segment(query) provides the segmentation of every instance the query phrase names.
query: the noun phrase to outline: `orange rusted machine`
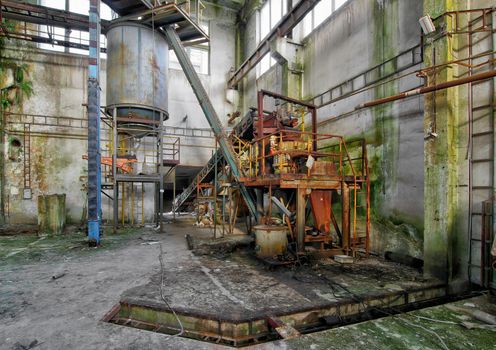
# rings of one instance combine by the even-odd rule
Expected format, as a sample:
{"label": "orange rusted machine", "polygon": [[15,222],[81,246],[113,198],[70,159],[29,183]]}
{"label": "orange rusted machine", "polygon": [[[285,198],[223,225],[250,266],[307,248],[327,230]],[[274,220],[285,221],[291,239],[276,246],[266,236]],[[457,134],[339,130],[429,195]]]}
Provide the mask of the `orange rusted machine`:
{"label": "orange rusted machine", "polygon": [[[124,158],[118,157],[116,160],[116,166],[117,168],[122,170],[122,172],[128,174],[132,172],[134,167],[130,164],[138,162],[136,158]],[[113,162],[112,157],[101,157],[101,164],[103,165],[112,166]],[[88,155],[83,155],[82,158],[86,160],[88,159]]]}
{"label": "orange rusted machine", "polygon": [[[257,200],[257,210],[262,218],[261,224],[267,226],[274,225],[287,226],[289,244],[288,255],[306,254],[310,252],[323,255],[353,255],[360,251],[368,254],[370,231],[370,185],[365,141],[361,140],[346,143],[343,136],[317,133],[316,108],[311,104],[274,93],[262,90],[258,94],[258,115],[254,117],[253,127],[242,135],[237,135],[234,142],[238,155],[239,165],[243,172],[241,180],[245,186],[253,191]],[[276,258],[283,260],[289,257],[280,257]]]}

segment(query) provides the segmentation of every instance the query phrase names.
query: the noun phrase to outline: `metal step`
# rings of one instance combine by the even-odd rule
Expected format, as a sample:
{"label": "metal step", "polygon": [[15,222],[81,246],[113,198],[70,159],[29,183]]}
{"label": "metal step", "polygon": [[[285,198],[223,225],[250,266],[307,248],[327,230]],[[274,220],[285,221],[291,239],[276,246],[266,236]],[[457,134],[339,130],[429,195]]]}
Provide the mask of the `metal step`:
{"label": "metal step", "polygon": [[[187,200],[191,197],[196,195],[196,190],[198,183],[202,183],[205,178],[208,177],[215,168],[215,159],[217,156],[217,164],[221,162],[224,158],[223,153],[218,149],[204,167],[198,173],[195,178],[187,188],[173,200],[173,210],[177,212],[185,205]],[[241,135],[249,129],[253,124],[253,116],[254,110],[250,110],[233,128],[232,134],[237,136]]]}

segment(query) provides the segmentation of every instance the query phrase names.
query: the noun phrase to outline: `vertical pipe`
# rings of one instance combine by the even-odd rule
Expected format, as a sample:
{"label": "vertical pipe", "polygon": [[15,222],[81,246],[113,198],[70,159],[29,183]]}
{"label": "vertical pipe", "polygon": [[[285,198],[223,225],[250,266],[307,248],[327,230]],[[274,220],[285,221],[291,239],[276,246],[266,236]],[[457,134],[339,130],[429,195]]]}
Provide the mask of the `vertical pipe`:
{"label": "vertical pipe", "polygon": [[112,148],[112,177],[114,193],[113,206],[113,225],[114,233],[117,233],[118,221],[119,202],[118,201],[119,197],[119,193],[118,182],[116,181],[117,171],[117,147],[118,143],[117,122],[117,108],[114,106],[112,116],[113,116],[112,127],[113,138],[112,143],[113,141]]}
{"label": "vertical pipe", "polygon": [[160,188],[159,189],[159,211],[158,216],[159,232],[163,233],[163,216],[164,196],[164,192],[165,194],[164,185],[164,178],[162,174],[160,174],[160,180],[159,184]]}
{"label": "vertical pipe", "polygon": [[[469,247],[468,258],[468,280],[471,284],[472,266],[473,266],[472,259],[473,226],[473,86],[470,82],[467,87],[468,91],[468,132],[468,148],[467,152],[468,156],[468,243]],[[473,62],[472,57],[473,53],[472,30],[472,22],[469,18],[468,31],[468,45],[469,69],[468,67],[469,76],[472,76],[473,72],[472,66]],[[482,261],[481,261],[481,274],[483,270]],[[455,19],[459,19],[457,15]],[[458,24],[456,24],[457,28]]]}
{"label": "vertical pipe", "polygon": [[[257,95],[257,105],[258,111],[257,136],[258,140],[259,140],[264,137],[263,136],[263,121],[264,117],[263,112],[263,102],[264,96],[263,91],[259,91]],[[265,174],[265,169],[264,165],[265,161],[264,156],[265,149],[264,151],[263,139],[261,144],[260,141],[258,146],[259,152],[258,151],[259,162],[259,171],[262,171],[262,174],[257,174],[264,176]]]}
{"label": "vertical pipe", "polygon": [[[5,133],[6,115],[3,104],[0,102],[0,113],[1,111],[0,120],[0,219],[1,217],[0,223],[6,223],[5,206],[6,206],[5,199],[5,156],[4,149]],[[0,97],[4,98],[5,91],[0,91]]]}
{"label": "vertical pipe", "polygon": [[[176,198],[176,168],[174,168],[173,173],[173,200],[172,204],[173,203],[175,198]],[[176,211],[173,204],[172,205],[172,210],[173,218],[173,222],[175,222],[175,215]]]}
{"label": "vertical pipe", "polygon": [[134,218],[135,210],[134,212],[135,200],[135,189],[134,182],[132,182],[131,185],[132,186],[131,189],[131,226],[134,226]]}
{"label": "vertical pipe", "polygon": [[342,229],[343,247],[347,254],[349,253],[350,243],[350,192],[349,188],[343,180],[341,189],[342,193]]}
{"label": "vertical pipe", "polygon": [[268,210],[269,224],[272,224],[272,185],[269,185],[269,201],[268,206],[269,204]]}
{"label": "vertical pipe", "polygon": [[100,47],[100,0],[90,0],[89,17],[89,30],[90,38],[88,68],[88,241],[91,246],[99,246],[100,240],[101,202],[101,175],[100,152],[100,97],[99,74],[99,68],[100,60],[99,55]]}
{"label": "vertical pipe", "polygon": [[143,227],[145,223],[144,208],[144,200],[145,190],[145,186],[144,182],[142,182],[141,195],[142,213],[141,212],[142,217],[141,218],[142,225]]}
{"label": "vertical pipe", "polygon": [[[64,39],[66,42],[70,42],[70,39],[71,29],[67,27],[65,29],[64,35]],[[65,11],[70,11],[70,0],[65,0],[65,5],[64,7]],[[65,53],[69,53],[70,51],[69,47],[65,47],[64,50]]]}
{"label": "vertical pipe", "polygon": [[215,144],[214,165],[214,185],[213,192],[214,202],[213,200],[214,206],[213,204],[214,210],[214,238],[216,238],[217,220],[217,190],[216,192],[218,177],[217,179],[218,163],[217,140]]}
{"label": "vertical pipe", "polygon": [[[496,229],[496,206],[494,202],[496,198],[496,141],[496,112],[494,109],[496,102],[496,77],[493,80],[493,119],[492,127],[493,131],[493,166],[492,170],[493,174],[493,185],[492,208],[492,215],[491,236],[494,241],[496,238],[495,227]],[[492,26],[493,32],[492,36],[493,42],[492,49],[493,47],[493,53],[496,48],[496,7],[493,7],[492,14]],[[493,270],[492,281],[492,288],[496,288],[496,270]],[[496,53],[492,57],[496,59]],[[493,62],[493,69],[495,69],[495,66]]]}
{"label": "vertical pipe", "polygon": [[312,108],[311,110],[312,122],[312,148],[315,153],[317,150],[317,121],[316,108]]}
{"label": "vertical pipe", "polygon": [[296,213],[297,247],[298,252],[305,252],[305,222],[306,217],[305,213],[306,205],[306,188],[302,188],[298,187],[297,190],[297,211]]}
{"label": "vertical pipe", "polygon": [[121,210],[122,222],[122,226],[124,226],[125,222],[125,192],[126,194],[125,184],[127,183],[123,182],[122,183],[122,197]]}
{"label": "vertical pipe", "polygon": [[160,124],[158,132],[158,140],[157,144],[159,149],[158,152],[159,163],[158,168],[158,172],[160,180],[159,199],[159,224],[160,232],[163,232],[163,222],[164,192],[165,194],[164,185],[163,162],[164,158],[163,153],[163,137],[162,133],[163,129],[163,116],[161,112],[160,117]]}
{"label": "vertical pipe", "polygon": [[225,211],[226,201],[225,188],[223,188],[222,201],[222,237],[226,236],[225,235]]}

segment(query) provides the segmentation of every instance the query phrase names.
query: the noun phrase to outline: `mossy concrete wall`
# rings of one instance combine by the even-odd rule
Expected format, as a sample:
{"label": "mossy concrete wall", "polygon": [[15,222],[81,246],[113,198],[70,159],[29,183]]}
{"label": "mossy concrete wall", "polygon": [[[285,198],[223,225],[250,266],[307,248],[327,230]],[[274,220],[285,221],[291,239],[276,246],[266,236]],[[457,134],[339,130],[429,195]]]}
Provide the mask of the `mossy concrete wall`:
{"label": "mossy concrete wall", "polygon": [[[86,174],[86,163],[82,159],[82,155],[86,153],[86,142],[84,134],[78,139],[52,138],[42,134],[30,137],[30,155],[32,199],[23,199],[24,179],[24,149],[23,124],[16,124],[9,127],[19,131],[19,135],[6,135],[4,152],[5,156],[5,184],[5,211],[7,222],[11,224],[37,222],[37,197],[42,194],[67,193],[67,222],[72,223],[80,221],[86,195],[82,189]],[[0,53],[3,60],[11,60],[28,65],[29,77],[33,84],[34,94],[30,99],[24,100],[22,104],[12,108],[11,112],[24,114],[62,116],[82,118],[86,115],[83,105],[86,101],[87,59],[83,56],[58,53],[47,53],[27,45],[8,46]],[[9,157],[14,139],[20,141],[19,157]],[[64,132],[62,128],[52,127],[44,127],[45,132],[57,133]],[[101,79],[105,79],[104,69]]]}
{"label": "mossy concrete wall", "polygon": [[[349,140],[365,138],[368,144],[368,153],[372,176],[372,216],[373,220],[372,247],[375,251],[382,252],[390,250],[422,258],[423,249],[423,97],[357,112],[353,112],[358,104],[415,87],[423,82],[418,78],[414,77],[381,86],[324,107],[318,110],[319,132],[324,133],[343,135]],[[335,12],[305,39],[297,28],[293,33],[293,40],[302,39],[303,46],[302,59],[303,73],[302,77],[301,98],[309,99],[383,62],[420,43],[420,30],[418,19],[422,13],[422,3],[417,0],[351,0]],[[256,90],[262,88],[284,93],[285,76],[283,67],[276,65],[257,80],[253,70],[244,81],[244,107],[256,106]],[[250,40],[251,34],[245,34],[245,47],[253,49],[254,45]],[[255,31],[256,21],[252,18],[247,21],[250,32]],[[385,67],[383,74],[394,72],[396,67],[390,65]]]}
{"label": "mossy concrete wall", "polygon": [[[87,173],[87,163],[82,159],[82,155],[87,153],[87,144],[85,134],[78,139],[45,135],[31,137],[31,175],[32,199],[23,199],[24,177],[22,149],[24,142],[22,133],[18,138],[22,145],[19,156],[14,160],[8,160],[9,147],[5,147],[5,185],[6,200],[5,209],[8,223],[37,223],[37,197],[41,194],[66,193],[67,223],[79,223],[84,213],[86,198],[85,186]],[[87,56],[41,50],[30,44],[7,42],[7,47],[0,52],[0,59],[13,60],[20,64],[25,63],[29,66],[29,78],[33,81],[34,95],[11,111],[17,113],[80,118],[86,118],[85,104],[87,99]],[[226,100],[225,83],[227,74],[234,65],[235,51],[235,30],[236,12],[217,6],[209,5],[204,12],[204,20],[209,26],[211,51],[210,60],[210,74],[200,77],[222,121],[227,125],[227,114],[232,112],[236,106]],[[169,69],[169,106],[170,118],[166,125],[188,128],[209,128],[196,98],[182,70]],[[182,137],[181,142],[181,164],[187,168],[203,166],[211,156],[215,143],[214,139],[206,138]],[[153,190],[146,189],[145,216],[153,212]],[[101,62],[101,71],[102,105],[105,105],[106,71],[104,58]],[[111,216],[111,202],[102,195],[102,204],[106,218]],[[67,132],[64,128],[49,127],[49,132]],[[21,131],[23,124],[15,126]],[[135,195],[140,196],[140,188]]]}
{"label": "mossy concrete wall", "polygon": [[[472,175],[469,170],[471,154],[469,139],[469,85],[464,85],[426,95],[424,129],[425,133],[435,132],[439,137],[426,139],[424,160],[425,172],[425,235],[424,245],[426,273],[442,278],[450,284],[453,290],[465,289],[471,272],[470,281],[479,282],[480,270],[474,267],[480,264],[480,245],[473,242],[472,253],[472,261],[469,261],[470,241],[470,225],[472,229],[472,234],[476,239],[481,229],[480,216],[472,216],[473,222],[469,223],[471,215],[469,201],[470,195],[469,176],[472,176],[473,186],[490,185],[493,171],[485,166],[479,168],[475,163]],[[470,55],[467,34],[455,34],[435,40],[427,41],[424,58],[426,66],[443,64]],[[447,11],[452,11],[490,7],[494,6],[494,1],[488,0],[460,1],[452,0],[424,0],[424,13],[436,18]],[[437,84],[466,76],[470,73],[467,68],[461,65],[449,65],[428,78],[430,84]],[[473,106],[488,105],[492,100],[490,82],[474,88]],[[475,158],[488,158],[492,147],[492,139],[474,139]],[[472,213],[481,212],[481,202],[492,197],[493,190],[473,189]],[[487,121],[489,126],[495,114],[489,115],[483,110],[474,115],[474,132],[488,131],[479,129]],[[490,35],[485,34],[476,36],[473,46],[473,55],[477,54],[481,48],[492,47],[492,39]],[[454,31],[455,25],[452,18],[447,17],[442,25],[450,32]],[[460,18],[458,26],[467,30],[467,16]],[[470,268],[469,263],[475,265]]]}

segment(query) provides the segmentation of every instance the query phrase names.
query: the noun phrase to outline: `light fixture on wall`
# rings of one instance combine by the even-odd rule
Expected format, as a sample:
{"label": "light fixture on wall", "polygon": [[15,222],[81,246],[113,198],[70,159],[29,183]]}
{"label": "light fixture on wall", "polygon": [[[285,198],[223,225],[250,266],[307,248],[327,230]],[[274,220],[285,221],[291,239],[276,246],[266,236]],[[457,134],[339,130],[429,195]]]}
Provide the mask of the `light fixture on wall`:
{"label": "light fixture on wall", "polygon": [[419,19],[419,23],[422,29],[424,34],[427,35],[435,32],[436,30],[436,28],[431,17],[428,15],[424,16]]}

